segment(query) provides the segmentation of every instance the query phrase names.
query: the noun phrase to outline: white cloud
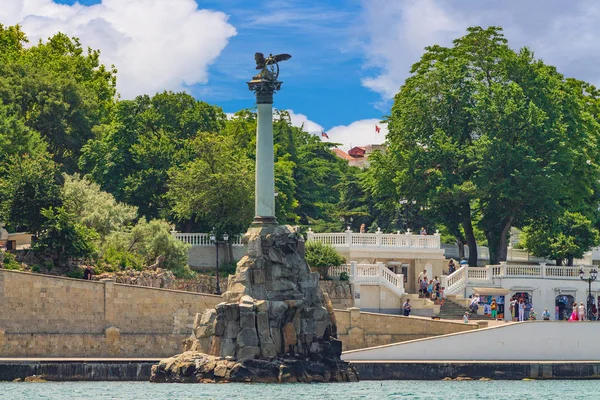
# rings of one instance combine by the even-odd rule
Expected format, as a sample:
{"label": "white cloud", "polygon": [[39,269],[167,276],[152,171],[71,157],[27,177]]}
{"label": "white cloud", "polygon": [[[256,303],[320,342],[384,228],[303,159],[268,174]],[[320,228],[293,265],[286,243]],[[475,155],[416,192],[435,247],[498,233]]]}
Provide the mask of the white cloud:
{"label": "white cloud", "polygon": [[582,0],[566,3],[562,0],[534,0],[528,1],[516,0],[492,1],[470,0],[407,0],[399,1],[377,0],[363,0],[362,28],[368,39],[364,46],[366,63],[365,67],[370,69],[361,84],[380,94],[384,100],[389,100],[396,94],[408,75],[411,65],[418,61],[427,46],[437,44],[447,46],[451,45],[452,40],[463,35],[469,26],[502,26],[511,47],[517,49],[527,45],[535,52],[536,56],[557,67],[560,73],[600,85],[600,74],[596,66],[600,63],[600,26],[597,22],[600,17],[600,4],[595,0]]}
{"label": "white cloud", "polygon": [[125,99],[141,94],[150,94],[164,90],[180,91],[191,85],[208,82],[208,66],[213,63],[227,44],[229,39],[236,34],[235,28],[227,22],[228,17],[224,13],[207,10],[199,10],[195,0],[103,0],[100,4],[85,6],[76,3],[72,6],[55,4],[52,0],[3,0],[0,10],[0,21],[6,25],[21,24],[31,43],[35,44],[40,39],[44,40],[59,31],[80,38],[83,46],[101,50],[101,62],[108,65],[113,64],[118,68],[118,90]]}
{"label": "white cloud", "polygon": [[[377,119],[367,119],[356,121],[348,125],[342,125],[336,126],[327,131],[326,132],[329,137],[328,141],[342,144],[341,149],[348,150],[355,146],[362,146],[370,144],[382,144],[385,140],[387,133],[388,133],[387,124],[383,124]],[[376,126],[380,127],[380,132],[376,133]]]}
{"label": "white cloud", "polygon": [[[370,144],[380,144],[384,142],[388,132],[387,128],[387,124],[383,124],[377,119],[368,119],[355,121],[348,125],[341,125],[335,126],[326,131],[323,126],[309,119],[306,115],[300,114],[288,109],[287,111],[290,116],[292,125],[299,127],[303,127],[306,132],[319,136],[324,130],[329,138],[321,137],[321,140],[336,143],[341,143],[340,149],[348,150],[355,146],[362,146]],[[375,126],[380,127],[380,133],[376,132]]]}
{"label": "white cloud", "polygon": [[292,110],[285,110],[289,113],[292,125],[299,127],[303,127],[304,131],[313,134],[321,134],[323,127],[317,123],[313,121],[309,120],[307,116],[302,114],[297,114]]}
{"label": "white cloud", "polygon": [[381,94],[384,99],[391,99],[398,91],[413,63],[417,61],[426,46],[433,44],[445,44],[458,35],[466,26],[455,17],[450,15],[436,4],[435,0],[410,0],[404,1],[364,0],[364,6],[365,10],[364,15],[367,32],[370,40],[367,46],[368,62],[367,66],[377,67],[381,70],[377,76],[364,78],[362,82],[364,86]]}

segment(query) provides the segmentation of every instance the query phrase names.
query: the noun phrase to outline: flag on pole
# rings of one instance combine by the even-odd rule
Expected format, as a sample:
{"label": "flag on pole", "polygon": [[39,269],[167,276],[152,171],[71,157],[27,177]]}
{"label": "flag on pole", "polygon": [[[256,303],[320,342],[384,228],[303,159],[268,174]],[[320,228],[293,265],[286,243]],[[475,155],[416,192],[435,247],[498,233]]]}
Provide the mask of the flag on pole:
{"label": "flag on pole", "polygon": [[381,129],[380,127],[376,125],[375,128],[376,133],[380,133]]}
{"label": "flag on pole", "polygon": [[325,138],[329,139],[329,137],[322,129],[321,136],[321,137],[325,137]]}

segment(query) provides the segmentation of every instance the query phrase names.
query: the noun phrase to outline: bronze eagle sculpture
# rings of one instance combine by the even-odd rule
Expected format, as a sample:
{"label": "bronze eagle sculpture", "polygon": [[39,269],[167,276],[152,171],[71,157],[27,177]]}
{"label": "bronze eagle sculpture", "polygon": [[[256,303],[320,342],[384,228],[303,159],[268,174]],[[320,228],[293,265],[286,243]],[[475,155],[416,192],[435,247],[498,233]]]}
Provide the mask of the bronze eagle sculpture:
{"label": "bronze eagle sculpture", "polygon": [[269,65],[277,64],[278,62],[287,60],[293,57],[289,54],[279,54],[274,56],[271,54],[265,58],[264,54],[257,52],[255,53],[256,69],[259,70],[265,69]]}

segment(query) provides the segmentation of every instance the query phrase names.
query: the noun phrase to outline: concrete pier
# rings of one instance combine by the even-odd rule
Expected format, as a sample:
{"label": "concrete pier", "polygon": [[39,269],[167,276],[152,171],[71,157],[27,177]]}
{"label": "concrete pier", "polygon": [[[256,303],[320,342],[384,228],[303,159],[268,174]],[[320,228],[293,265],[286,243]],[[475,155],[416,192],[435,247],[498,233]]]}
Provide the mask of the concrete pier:
{"label": "concrete pier", "polygon": [[[369,361],[352,363],[358,372],[361,380],[439,380],[448,379],[478,380],[482,378],[497,380],[548,379],[600,379],[600,361],[582,361],[578,362],[562,361],[529,362],[507,361],[466,362],[462,361],[417,361],[385,362]],[[11,359],[0,359],[0,381],[11,381],[35,375],[40,376],[49,381],[149,381],[151,367],[159,359],[58,359]]]}

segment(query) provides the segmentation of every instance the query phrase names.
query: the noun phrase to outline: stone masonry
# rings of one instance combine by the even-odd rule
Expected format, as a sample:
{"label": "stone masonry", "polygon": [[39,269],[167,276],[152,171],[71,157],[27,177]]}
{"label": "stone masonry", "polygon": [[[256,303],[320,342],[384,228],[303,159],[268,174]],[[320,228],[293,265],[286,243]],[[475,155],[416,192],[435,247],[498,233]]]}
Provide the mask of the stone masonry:
{"label": "stone masonry", "polygon": [[304,259],[304,241],[289,226],[272,226],[250,227],[246,237],[248,244],[248,254],[238,263],[235,275],[229,277],[228,290],[223,296],[224,302],[197,315],[192,336],[187,344],[188,352],[163,361],[153,368],[152,382],[195,382],[236,381],[269,382],[356,381],[358,377],[353,367],[341,360],[342,343],[337,339],[335,315],[329,298],[319,290],[319,274],[311,272]]}

